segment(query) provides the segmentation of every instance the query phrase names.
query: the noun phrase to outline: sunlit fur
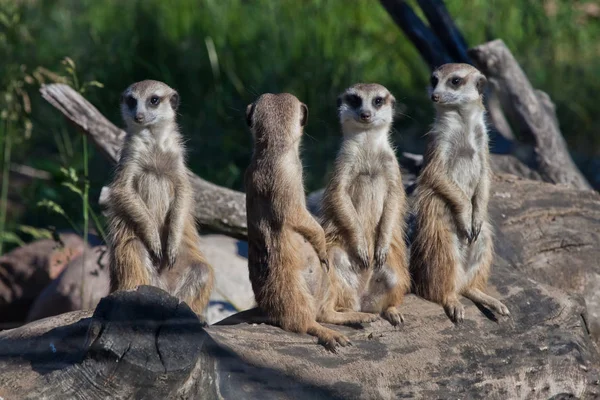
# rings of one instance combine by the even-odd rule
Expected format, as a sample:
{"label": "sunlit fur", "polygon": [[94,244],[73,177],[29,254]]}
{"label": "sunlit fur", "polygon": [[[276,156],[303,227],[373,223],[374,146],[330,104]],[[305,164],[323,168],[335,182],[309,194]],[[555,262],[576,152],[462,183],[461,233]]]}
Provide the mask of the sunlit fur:
{"label": "sunlit fur", "polygon": [[[333,174],[324,194],[321,215],[321,221],[327,237],[330,265],[339,290],[335,303],[336,310],[352,310],[380,314],[394,325],[398,325],[403,319],[398,309],[410,285],[405,237],[405,216],[407,204],[399,166],[389,139],[395,104],[394,98],[385,87],[377,84],[356,84],[345,91],[338,99],[339,115],[343,133],[343,141],[336,160]],[[354,104],[350,96],[359,96],[360,104]],[[373,104],[376,98],[383,100],[378,108]],[[366,112],[370,117],[367,122],[360,117]]]}
{"label": "sunlit fur", "polygon": [[[411,250],[411,269],[416,293],[443,306],[452,320],[461,321],[464,317],[464,309],[457,296],[463,295],[504,315],[508,314],[508,310],[501,302],[482,292],[486,285],[493,257],[493,238],[488,216],[488,207],[490,176],[488,140],[484,118],[482,95],[485,78],[478,70],[468,64],[445,64],[432,73],[438,82],[429,93],[438,95],[438,102],[434,102],[436,110],[435,122],[429,134],[424,167],[418,179],[415,206],[416,221],[415,234]],[[457,76],[462,78],[461,85],[455,89],[447,82]]]}
{"label": "sunlit fur", "polygon": [[[342,324],[362,322],[361,315],[354,313],[343,317],[333,311],[331,304],[331,294],[336,289],[331,287],[325,265],[327,261],[326,243],[323,230],[306,208],[299,148],[304,126],[308,113],[307,107],[291,94],[264,94],[247,107],[247,121],[254,137],[254,154],[245,175],[249,250],[248,254],[250,278],[258,305],[268,316],[271,322],[288,331],[313,335],[330,350],[334,351],[338,344],[345,346],[350,342],[343,334],[320,325],[317,321]],[[367,319],[373,321],[372,315]]]}
{"label": "sunlit fur", "polygon": [[[146,80],[132,85],[121,95],[121,112],[127,127],[127,135],[111,188],[108,215],[109,235],[108,239],[111,250],[110,274],[111,290],[133,289],[140,285],[152,285],[162,288],[186,303],[197,313],[201,314],[208,303],[213,284],[213,270],[199,249],[200,239],[196,228],[193,210],[193,192],[184,158],[184,149],[175,119],[178,96],[175,91],[162,82]],[[148,103],[153,96],[161,100],[155,107]],[[131,98],[136,100],[134,107]]]}

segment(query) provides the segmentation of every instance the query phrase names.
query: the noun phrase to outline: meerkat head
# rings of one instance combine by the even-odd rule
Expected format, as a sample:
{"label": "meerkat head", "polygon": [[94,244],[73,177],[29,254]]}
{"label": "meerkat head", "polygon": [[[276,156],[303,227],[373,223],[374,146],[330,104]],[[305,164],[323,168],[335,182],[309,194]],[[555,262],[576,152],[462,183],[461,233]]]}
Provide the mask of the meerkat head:
{"label": "meerkat head", "polygon": [[294,95],[288,93],[274,94],[267,93],[262,95],[254,102],[248,105],[246,109],[246,121],[252,133],[255,142],[261,142],[268,143],[272,141],[278,141],[285,140],[296,141],[302,136],[303,128],[306,124],[308,116],[308,109],[306,105],[298,100]]}
{"label": "meerkat head", "polygon": [[340,121],[344,131],[362,131],[381,128],[390,125],[393,119],[395,104],[395,98],[384,86],[377,84],[363,84],[359,83],[352,86],[344,91],[338,98],[337,103]]}
{"label": "meerkat head", "polygon": [[466,105],[472,103],[481,103],[483,92],[487,81],[484,75],[477,69],[469,64],[455,63],[449,63],[439,67],[431,74],[431,84],[430,93],[431,99],[437,107],[448,107]]}
{"label": "meerkat head", "polygon": [[176,116],[176,111],[179,105],[179,96],[177,92],[162,82],[150,80],[145,80],[131,85],[121,94],[121,111],[123,119],[129,128],[141,128],[165,122],[175,121]]}

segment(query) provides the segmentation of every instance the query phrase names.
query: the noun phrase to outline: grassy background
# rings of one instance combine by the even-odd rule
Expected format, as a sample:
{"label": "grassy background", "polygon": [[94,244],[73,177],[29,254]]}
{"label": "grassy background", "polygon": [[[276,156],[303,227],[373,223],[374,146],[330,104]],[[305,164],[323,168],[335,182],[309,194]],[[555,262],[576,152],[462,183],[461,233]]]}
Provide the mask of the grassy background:
{"label": "grassy background", "polygon": [[[122,125],[118,111],[118,94],[132,82],[144,79],[160,79],[178,90],[181,96],[180,123],[188,140],[190,169],[210,181],[241,190],[243,173],[251,154],[251,139],[242,117],[246,106],[263,92],[292,92],[309,106],[309,120],[303,147],[307,189],[322,187],[339,143],[339,130],[335,112],[335,97],[346,87],[361,80],[382,83],[396,95],[402,114],[395,123],[394,140],[401,150],[422,152],[422,137],[432,120],[432,109],[425,94],[429,70],[416,51],[376,0],[178,0],[170,3],[163,0],[0,0],[0,83],[3,139],[9,133],[12,138],[11,162],[27,165],[50,172],[52,179],[10,188],[9,198],[21,207],[10,208],[5,232],[16,232],[23,241],[32,237],[18,230],[19,225],[68,227],[65,217],[36,205],[46,198],[62,207],[75,226],[82,226],[81,196],[63,184],[69,182],[82,189],[84,162],[81,138],[38,94],[39,80],[48,80],[48,75],[32,74],[38,66],[66,75],[61,60],[68,55],[75,63],[79,83],[96,80],[105,86],[87,88],[86,97],[115,124]],[[517,57],[534,86],[548,92],[557,106],[561,126],[577,162],[593,183],[599,186],[600,124],[597,96],[600,88],[600,22],[593,6],[600,7],[600,1],[518,0],[445,0],[450,11],[470,46],[501,37]],[[110,178],[110,168],[100,155],[90,152],[90,206],[96,210],[99,190]],[[29,114],[13,88],[15,81],[31,102]],[[71,167],[75,174],[69,178],[60,168]]]}

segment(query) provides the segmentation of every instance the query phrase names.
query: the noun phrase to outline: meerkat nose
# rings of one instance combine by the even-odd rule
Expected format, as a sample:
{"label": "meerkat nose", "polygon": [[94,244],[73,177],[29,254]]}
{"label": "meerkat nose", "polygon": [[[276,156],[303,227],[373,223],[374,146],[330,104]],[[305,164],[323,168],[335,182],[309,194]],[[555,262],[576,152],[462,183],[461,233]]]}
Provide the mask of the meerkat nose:
{"label": "meerkat nose", "polygon": [[138,123],[139,123],[143,122],[144,118],[143,114],[141,113],[137,113],[134,118],[134,120]]}
{"label": "meerkat nose", "polygon": [[363,121],[369,121],[371,118],[371,112],[369,111],[364,111],[360,113],[360,119]]}
{"label": "meerkat nose", "polygon": [[431,99],[434,102],[438,102],[439,100],[439,95],[437,94],[432,94]]}

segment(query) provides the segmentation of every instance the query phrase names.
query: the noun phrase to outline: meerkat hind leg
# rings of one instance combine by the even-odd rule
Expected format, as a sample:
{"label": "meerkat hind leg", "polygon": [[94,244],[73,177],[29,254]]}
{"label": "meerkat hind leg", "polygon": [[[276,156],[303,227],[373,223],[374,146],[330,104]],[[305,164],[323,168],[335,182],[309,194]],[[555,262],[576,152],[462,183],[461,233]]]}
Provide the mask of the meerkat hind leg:
{"label": "meerkat hind leg", "polygon": [[307,333],[318,338],[320,344],[321,344],[328,350],[334,353],[336,352],[336,348],[338,344],[344,347],[352,344],[351,343],[350,340],[344,335],[334,330],[327,328],[316,322],[310,324],[307,329]]}
{"label": "meerkat hind leg", "polygon": [[208,303],[213,284],[212,273],[211,269],[207,264],[200,262],[194,262],[185,274],[181,276],[177,287],[174,293],[175,296],[187,303],[196,314],[202,314]]}
{"label": "meerkat hind leg", "polygon": [[480,290],[475,288],[471,288],[462,293],[465,297],[476,303],[478,303],[491,309],[497,312],[502,315],[509,315],[510,313],[507,307],[501,302],[497,299],[484,293]]}

